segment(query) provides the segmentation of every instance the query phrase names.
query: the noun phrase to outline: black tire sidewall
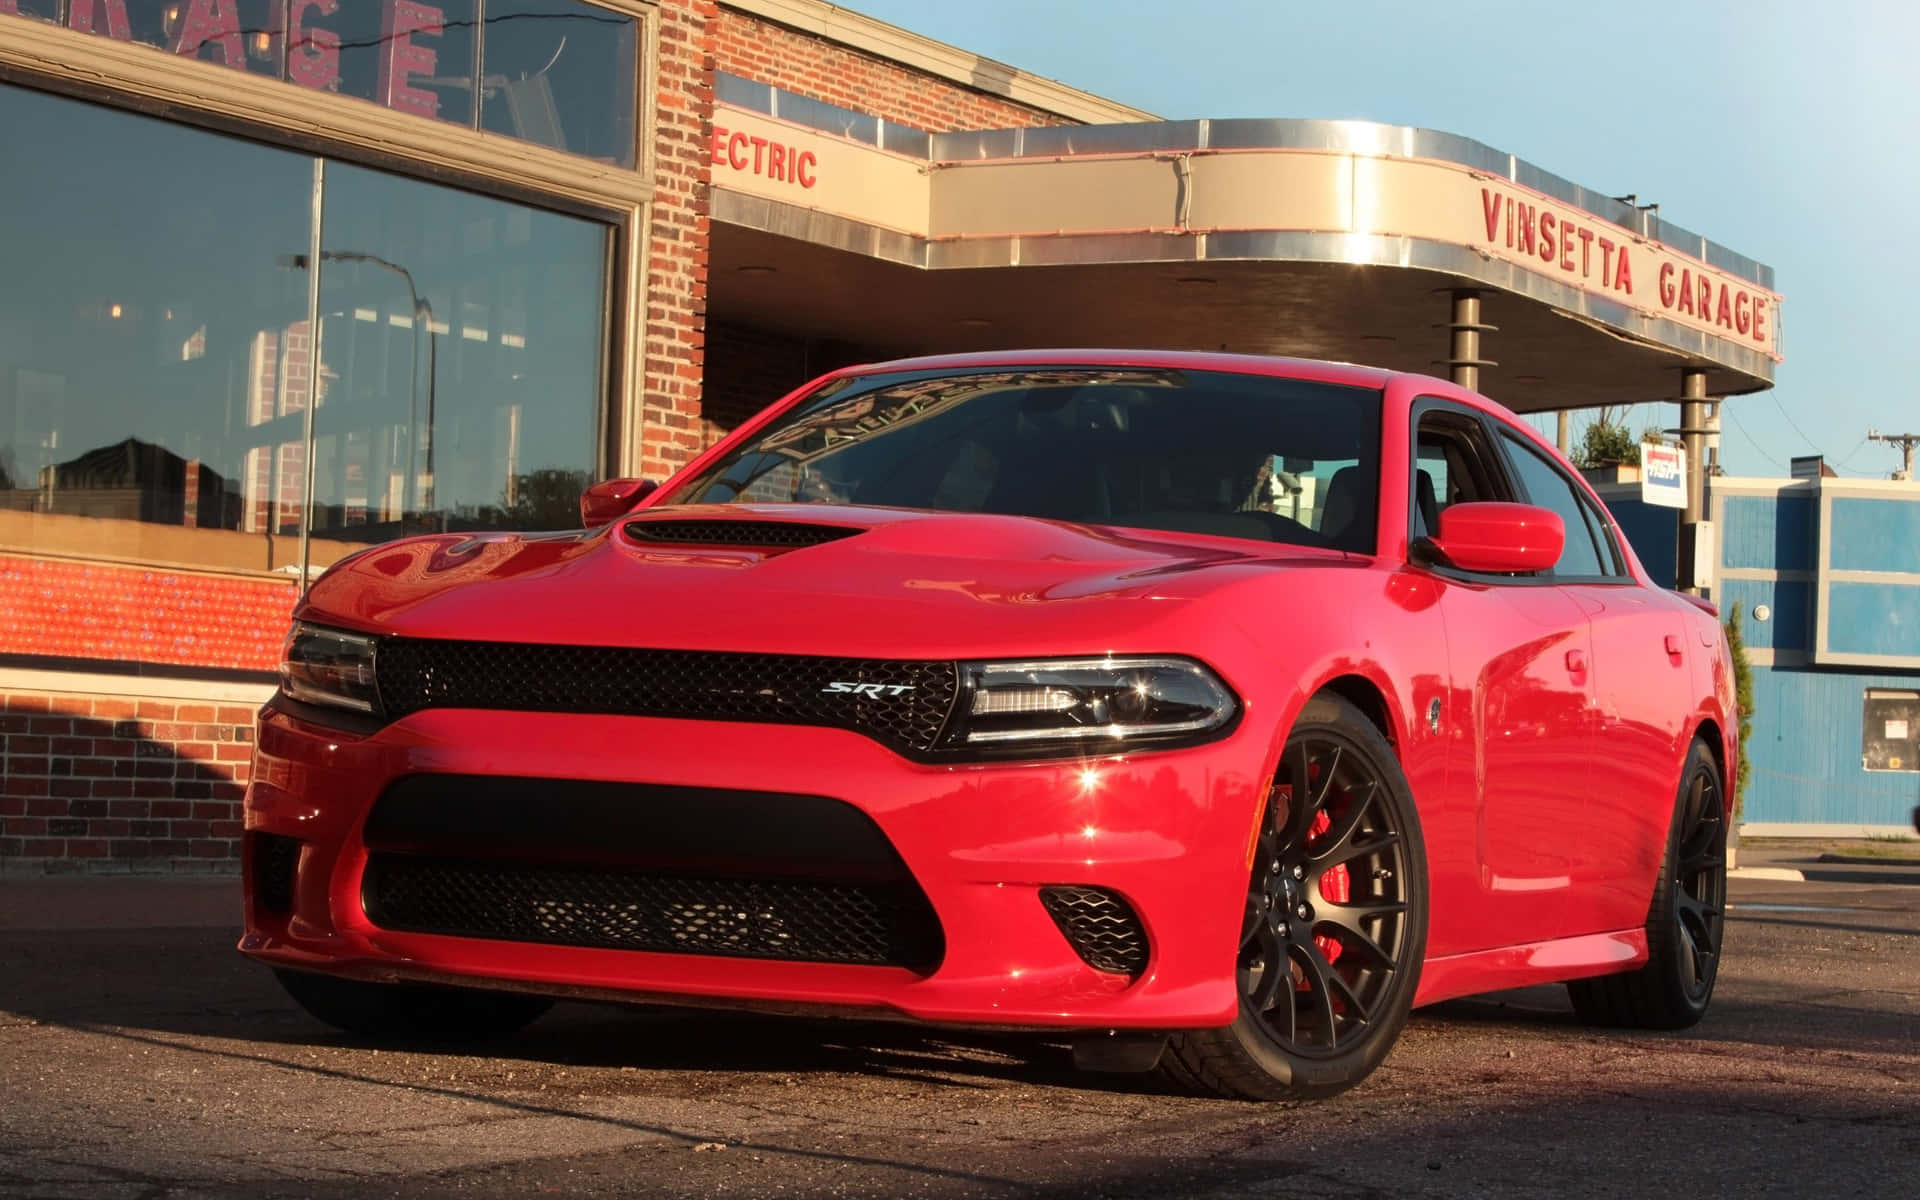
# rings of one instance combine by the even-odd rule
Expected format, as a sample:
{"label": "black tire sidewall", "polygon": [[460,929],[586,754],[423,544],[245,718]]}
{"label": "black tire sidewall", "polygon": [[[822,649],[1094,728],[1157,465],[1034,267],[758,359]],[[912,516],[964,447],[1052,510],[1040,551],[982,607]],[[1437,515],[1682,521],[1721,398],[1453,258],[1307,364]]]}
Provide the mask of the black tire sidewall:
{"label": "black tire sidewall", "polygon": [[1333,740],[1363,756],[1384,785],[1405,850],[1408,928],[1382,1014],[1350,1050],[1327,1056],[1302,1056],[1286,1050],[1261,1029],[1259,1017],[1242,1009],[1228,1031],[1246,1057],[1295,1097],[1308,1098],[1333,1094],[1352,1086],[1376,1069],[1389,1053],[1407,1019],[1424,961],[1428,912],[1428,889],[1426,856],[1416,806],[1392,748],[1373,723],[1352,704],[1340,697],[1323,695],[1311,700],[1288,734],[1287,746],[1304,736]]}

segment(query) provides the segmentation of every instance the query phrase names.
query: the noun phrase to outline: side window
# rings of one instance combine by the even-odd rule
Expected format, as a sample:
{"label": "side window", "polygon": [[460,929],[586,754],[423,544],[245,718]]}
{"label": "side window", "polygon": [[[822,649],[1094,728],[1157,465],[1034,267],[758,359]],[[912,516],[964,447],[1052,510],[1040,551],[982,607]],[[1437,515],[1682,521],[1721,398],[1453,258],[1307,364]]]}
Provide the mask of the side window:
{"label": "side window", "polygon": [[1561,517],[1565,527],[1566,540],[1561,556],[1553,569],[1556,576],[1593,577],[1614,574],[1603,566],[1603,559],[1586,505],[1574,486],[1555,465],[1533,448],[1517,438],[1503,435],[1517,475],[1531,503],[1553,511]]}
{"label": "side window", "polygon": [[1438,533],[1438,514],[1452,503],[1509,499],[1508,492],[1491,455],[1484,430],[1476,418],[1458,411],[1430,409],[1419,416],[1410,491],[1409,535],[1414,538]]}

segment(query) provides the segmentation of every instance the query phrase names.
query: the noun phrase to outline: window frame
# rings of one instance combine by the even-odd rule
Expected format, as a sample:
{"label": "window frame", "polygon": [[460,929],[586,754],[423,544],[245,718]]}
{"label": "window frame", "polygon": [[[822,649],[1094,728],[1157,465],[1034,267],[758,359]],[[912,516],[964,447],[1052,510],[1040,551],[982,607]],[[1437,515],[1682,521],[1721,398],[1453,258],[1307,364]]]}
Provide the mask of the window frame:
{"label": "window frame", "polygon": [[[1509,477],[1516,485],[1516,495],[1525,497],[1525,502],[1545,508],[1527,487],[1513,454],[1532,453],[1568,488],[1584,519],[1588,535],[1595,540],[1596,557],[1602,569],[1601,574],[1565,574],[1556,567],[1541,571],[1541,576],[1562,583],[1613,585],[1635,585],[1637,581],[1626,566],[1626,561],[1617,543],[1617,533],[1609,516],[1580,480],[1570,473],[1552,456],[1543,454],[1515,429],[1502,423],[1497,429],[1497,452],[1504,458]],[[1598,520],[1598,533],[1593,527]]]}

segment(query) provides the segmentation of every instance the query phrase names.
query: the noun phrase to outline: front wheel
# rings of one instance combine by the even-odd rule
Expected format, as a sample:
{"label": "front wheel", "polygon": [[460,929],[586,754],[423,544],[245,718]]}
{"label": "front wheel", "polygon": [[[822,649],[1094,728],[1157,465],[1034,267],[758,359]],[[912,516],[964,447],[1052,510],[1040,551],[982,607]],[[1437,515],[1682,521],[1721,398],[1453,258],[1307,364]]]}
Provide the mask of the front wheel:
{"label": "front wheel", "polygon": [[275,974],[285,991],[309,1015],[340,1030],[373,1040],[428,1041],[472,1041],[513,1033],[544,1014],[554,1004],[550,998],[535,995],[428,985],[376,983],[277,968]]}
{"label": "front wheel", "polygon": [[1236,967],[1241,999],[1237,1019],[1225,1028],[1186,1032],[1173,1037],[1161,1065],[1176,1082],[1203,1093],[1246,1099],[1310,1099],[1332,1095],[1358,1084],[1382,1062],[1404,1025],[1422,968],[1427,924],[1427,887],[1423,840],[1412,796],[1389,743],[1354,704],[1324,693],[1308,703],[1289,737],[1261,824],[1243,917]]}
{"label": "front wheel", "polygon": [[1670,1030],[1691,1027],[1703,1017],[1711,1000],[1721,952],[1726,898],[1726,809],[1718,765],[1704,742],[1695,741],[1685,761],[1658,882],[1654,892],[1646,928],[1649,958],[1637,971],[1569,982],[1567,990],[1578,1018],[1597,1025]]}

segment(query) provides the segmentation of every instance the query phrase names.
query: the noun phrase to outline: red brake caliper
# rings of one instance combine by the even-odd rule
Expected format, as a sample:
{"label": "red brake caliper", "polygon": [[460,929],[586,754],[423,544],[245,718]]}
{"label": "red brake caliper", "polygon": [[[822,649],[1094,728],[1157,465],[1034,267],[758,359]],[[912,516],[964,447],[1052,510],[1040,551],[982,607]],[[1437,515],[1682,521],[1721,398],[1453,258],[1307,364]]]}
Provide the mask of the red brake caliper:
{"label": "red brake caliper", "polygon": [[[1322,898],[1328,903],[1344,905],[1350,901],[1351,883],[1348,867],[1342,863],[1323,874],[1320,880],[1319,888]],[[1330,964],[1338,960],[1344,948],[1336,939],[1324,934],[1316,934],[1314,941]],[[1331,818],[1324,809],[1316,815],[1308,836],[1309,843],[1323,835],[1331,827]]]}

